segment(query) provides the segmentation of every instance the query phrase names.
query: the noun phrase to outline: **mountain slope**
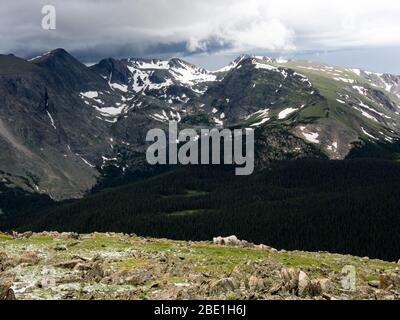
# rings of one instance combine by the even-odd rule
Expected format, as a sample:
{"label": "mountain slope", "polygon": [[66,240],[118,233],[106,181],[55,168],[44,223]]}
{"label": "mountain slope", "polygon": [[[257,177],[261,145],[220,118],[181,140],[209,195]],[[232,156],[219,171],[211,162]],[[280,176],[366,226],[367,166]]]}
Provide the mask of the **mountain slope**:
{"label": "mountain slope", "polygon": [[82,64],[61,48],[28,61],[12,56],[0,56],[0,141],[3,152],[0,158],[1,177],[10,185],[15,185],[31,192],[45,193],[56,199],[80,197],[95,185],[101,175],[110,168],[122,176],[137,171],[153,171],[144,160],[146,131],[154,127],[166,128],[170,120],[178,121],[181,128],[248,127],[256,129],[257,163],[260,168],[268,165],[271,161],[309,157],[344,159],[356,150],[368,145],[395,144],[399,136],[400,114],[400,76],[385,75],[301,61],[286,61],[254,56],[241,56],[228,66],[216,72],[208,71],[176,58],[167,61],[132,58],[119,60],[108,58],[89,68]]}
{"label": "mountain slope", "polygon": [[[63,57],[50,57],[46,60],[41,60],[45,66],[13,57],[0,57],[5,64],[12,63],[13,73],[0,71],[0,90],[1,94],[0,129],[2,152],[0,167],[3,172],[3,178],[30,191],[36,191],[49,194],[56,198],[79,196],[95,183],[97,172],[83,161],[84,157],[92,158],[87,149],[98,152],[101,146],[95,145],[95,137],[104,135],[104,125],[98,120],[98,125],[92,126],[96,119],[90,109],[84,107],[82,100],[79,96],[77,83],[81,83],[83,88],[88,86],[86,77],[72,79],[73,73],[61,73],[62,68],[69,71],[70,63],[66,67],[63,61]],[[86,67],[76,61],[76,68],[82,70],[82,75],[87,71]],[[26,183],[21,184],[18,176],[27,179]],[[97,87],[101,82],[91,85]]]}

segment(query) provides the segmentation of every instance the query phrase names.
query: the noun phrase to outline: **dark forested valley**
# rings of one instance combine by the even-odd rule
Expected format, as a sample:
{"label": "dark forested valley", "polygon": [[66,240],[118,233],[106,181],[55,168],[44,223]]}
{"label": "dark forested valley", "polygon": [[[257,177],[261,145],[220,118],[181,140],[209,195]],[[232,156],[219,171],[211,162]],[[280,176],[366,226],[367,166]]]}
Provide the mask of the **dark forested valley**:
{"label": "dark forested valley", "polygon": [[264,243],[280,249],[296,250],[327,251],[394,260],[400,256],[400,164],[393,161],[381,160],[356,159],[341,161],[315,160],[303,160],[278,162],[264,170],[247,177],[236,177],[232,167],[195,166],[175,168],[149,178],[138,178],[121,186],[105,188],[95,192],[80,200],[72,200],[56,203],[42,197],[37,198],[10,210],[1,216],[1,229],[74,231],[78,232],[109,231],[135,233],[142,236],[163,237],[186,240],[209,240],[214,236],[235,234],[240,238],[257,243]]}

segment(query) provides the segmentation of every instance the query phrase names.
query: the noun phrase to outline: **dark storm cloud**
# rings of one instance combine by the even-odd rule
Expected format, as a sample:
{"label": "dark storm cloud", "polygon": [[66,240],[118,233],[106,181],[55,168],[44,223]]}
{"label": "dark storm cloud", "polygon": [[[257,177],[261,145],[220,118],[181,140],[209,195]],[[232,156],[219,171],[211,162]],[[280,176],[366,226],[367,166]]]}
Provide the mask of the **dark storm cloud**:
{"label": "dark storm cloud", "polygon": [[[180,55],[195,53],[217,53],[230,54],[242,52],[266,51],[271,52],[293,52],[303,50],[322,50],[371,47],[384,47],[400,45],[399,2],[390,0],[338,0],[334,2],[307,0],[155,0],[17,0],[0,0],[1,5],[0,18],[0,53],[12,53],[26,57],[59,47],[65,48],[82,59],[88,61],[96,61],[103,57],[151,56]],[[42,7],[48,4],[54,5],[57,11],[57,29],[50,31],[41,29]]]}

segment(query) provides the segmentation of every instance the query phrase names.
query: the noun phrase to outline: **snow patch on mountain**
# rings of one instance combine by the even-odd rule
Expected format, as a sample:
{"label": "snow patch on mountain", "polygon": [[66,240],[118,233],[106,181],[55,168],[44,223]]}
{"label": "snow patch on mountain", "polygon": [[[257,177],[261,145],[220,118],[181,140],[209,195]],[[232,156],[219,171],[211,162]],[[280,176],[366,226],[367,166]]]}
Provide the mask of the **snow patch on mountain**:
{"label": "snow patch on mountain", "polygon": [[81,92],[80,95],[89,99],[93,99],[98,97],[99,93],[96,91],[90,91],[86,92]]}
{"label": "snow patch on mountain", "polygon": [[297,111],[299,109],[297,108],[288,108],[286,109],[285,109],[279,113],[278,117],[281,121],[282,120],[286,118],[291,114]]}
{"label": "snow patch on mountain", "polygon": [[368,113],[362,109],[358,107],[354,106],[353,107],[354,109],[360,112],[363,116],[376,122],[379,122],[376,118],[372,116]]}
{"label": "snow patch on mountain", "polygon": [[339,77],[334,77],[333,79],[337,81],[339,81],[352,84],[356,81],[355,80],[347,78]]}
{"label": "snow patch on mountain", "polygon": [[251,125],[251,127],[256,127],[260,126],[264,124],[270,120],[270,118],[265,118],[260,121]]}
{"label": "snow patch on mountain", "polygon": [[319,138],[319,133],[317,132],[306,132],[306,128],[305,126],[301,126],[300,129],[302,133],[302,134],[307,141],[314,144],[318,144],[321,142],[317,139]]}
{"label": "snow patch on mountain", "polygon": [[264,124],[270,120],[269,113],[269,109],[267,108],[268,109],[263,109],[256,112],[246,117],[246,120],[250,120],[249,119],[254,117],[255,118],[257,122],[250,125],[252,127],[256,127],[260,126]]}
{"label": "snow patch on mountain", "polygon": [[55,125],[55,122],[52,116],[49,111],[46,111],[48,116],[50,120],[50,122],[52,126],[55,130],[57,129]]}
{"label": "snow patch on mountain", "polygon": [[127,85],[123,85],[116,83],[110,83],[110,87],[113,89],[115,89],[119,90],[123,92],[128,92],[128,87]]}

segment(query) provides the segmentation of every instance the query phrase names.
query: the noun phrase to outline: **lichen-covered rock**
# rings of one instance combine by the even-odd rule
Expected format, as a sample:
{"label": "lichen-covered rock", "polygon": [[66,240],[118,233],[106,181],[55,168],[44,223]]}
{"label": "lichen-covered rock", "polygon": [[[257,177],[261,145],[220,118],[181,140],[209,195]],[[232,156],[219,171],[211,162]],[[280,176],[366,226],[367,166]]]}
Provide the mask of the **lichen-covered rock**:
{"label": "lichen-covered rock", "polygon": [[390,288],[395,289],[400,289],[400,274],[399,274],[392,272],[388,272],[390,273],[385,273],[380,276],[380,283],[379,288],[382,289],[386,289]]}
{"label": "lichen-covered rock", "polygon": [[0,252],[0,272],[5,271],[8,267],[9,266],[8,261],[8,255],[4,252]]}
{"label": "lichen-covered rock", "polygon": [[103,279],[102,283],[110,283],[116,285],[131,285],[135,286],[144,285],[145,283],[151,279],[151,275],[148,271],[141,269],[135,269],[133,270],[126,270],[118,271],[113,273],[108,277]]}
{"label": "lichen-covered rock", "polygon": [[281,277],[283,281],[283,286],[286,291],[290,293],[294,293],[296,292],[298,288],[299,276],[299,271],[295,269],[289,268],[290,269],[283,268],[280,273]]}
{"label": "lichen-covered rock", "polygon": [[75,268],[77,264],[81,263],[82,261],[78,259],[74,259],[76,260],[70,260],[58,263],[53,266],[57,268],[73,269]]}
{"label": "lichen-covered rock", "polygon": [[18,259],[18,263],[37,264],[39,263],[41,259],[37,253],[32,251],[30,251],[23,253]]}
{"label": "lichen-covered rock", "polygon": [[239,285],[237,281],[235,279],[231,278],[224,278],[213,282],[210,286],[210,292],[215,293],[226,293],[236,290],[234,289],[238,289]]}
{"label": "lichen-covered rock", "polygon": [[310,292],[312,296],[320,296],[334,292],[335,288],[333,282],[329,279],[323,278],[325,279],[315,279],[311,280],[311,288]]}
{"label": "lichen-covered rock", "polygon": [[0,273],[0,300],[16,300],[15,295],[13,289],[11,288],[15,280],[15,273],[11,272],[4,272]]}
{"label": "lichen-covered rock", "polygon": [[250,291],[254,292],[255,291],[263,290],[265,287],[263,279],[262,279],[254,275],[250,277],[248,281],[248,284]]}
{"label": "lichen-covered rock", "polygon": [[242,244],[241,242],[236,236],[232,235],[233,236],[225,237],[217,237],[213,239],[213,243],[217,245],[235,246],[239,246]]}
{"label": "lichen-covered rock", "polygon": [[301,297],[305,297],[311,295],[312,295],[311,285],[311,281],[307,274],[305,272],[301,271],[300,270],[298,277],[298,295]]}
{"label": "lichen-covered rock", "polygon": [[[86,279],[90,281],[100,282],[103,279],[104,275],[104,271],[103,267],[102,262],[101,260],[93,261],[90,267],[85,276]],[[76,269],[79,264],[78,264],[75,267]]]}

